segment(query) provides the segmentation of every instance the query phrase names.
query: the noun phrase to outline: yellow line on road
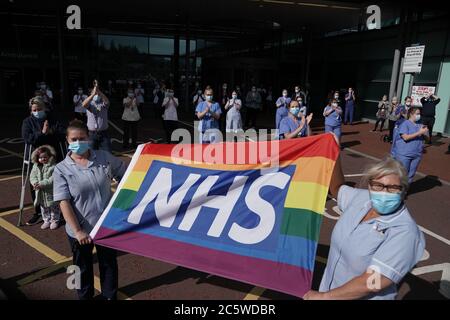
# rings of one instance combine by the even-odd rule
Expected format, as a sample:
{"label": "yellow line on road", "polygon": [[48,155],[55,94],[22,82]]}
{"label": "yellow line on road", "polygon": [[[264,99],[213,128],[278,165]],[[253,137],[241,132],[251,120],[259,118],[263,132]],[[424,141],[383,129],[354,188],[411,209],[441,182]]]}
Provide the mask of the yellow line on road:
{"label": "yellow line on road", "polygon": [[254,287],[244,298],[243,300],[258,300],[265,290],[264,288],[256,287]]}
{"label": "yellow line on road", "polygon": [[[18,238],[23,241],[28,245],[36,250],[50,259],[58,265],[71,259],[71,257],[66,257],[58,253],[46,245],[37,240],[9,222],[2,218],[0,218],[0,226]],[[94,286],[97,291],[101,292],[100,280],[96,275],[94,278]],[[118,292],[118,298],[125,300],[131,300],[131,298],[121,292]]]}
{"label": "yellow line on road", "polygon": [[2,218],[0,218],[0,226],[36,250],[50,259],[55,262],[59,262],[67,258],[66,257],[58,253],[46,245],[40,242],[31,236],[9,222]]}
{"label": "yellow line on road", "polygon": [[4,178],[2,178],[1,177],[0,182],[3,181],[13,180],[14,179],[21,178],[21,175],[17,175],[19,176],[15,176]]}
{"label": "yellow line on road", "polygon": [[[0,213],[0,217],[3,217],[11,214],[18,213],[19,211],[19,209],[15,209],[6,211]],[[30,209],[34,207],[30,205],[31,206],[24,207],[23,211]]]}
{"label": "yellow line on road", "polygon": [[36,281],[40,280],[44,277],[64,267],[64,268],[71,264],[72,260],[71,256],[67,258],[54,264],[50,266],[40,270],[26,277],[21,279],[16,282],[18,286],[24,286]]}

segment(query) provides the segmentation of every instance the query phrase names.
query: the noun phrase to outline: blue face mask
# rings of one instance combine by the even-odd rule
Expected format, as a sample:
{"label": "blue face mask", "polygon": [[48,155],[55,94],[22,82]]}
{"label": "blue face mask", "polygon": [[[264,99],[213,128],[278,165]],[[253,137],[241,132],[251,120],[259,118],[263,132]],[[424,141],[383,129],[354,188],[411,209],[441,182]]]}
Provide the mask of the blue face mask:
{"label": "blue face mask", "polygon": [[207,95],[206,98],[207,101],[212,101],[213,100],[213,96],[211,95]]}
{"label": "blue face mask", "polygon": [[301,108],[295,107],[294,108],[290,108],[290,113],[297,117],[299,113],[300,109]]}
{"label": "blue face mask", "polygon": [[420,121],[421,117],[421,115],[415,115],[415,120],[416,122]]}
{"label": "blue face mask", "polygon": [[93,100],[93,101],[98,103],[100,100],[100,99],[99,95],[94,95]]}
{"label": "blue face mask", "polygon": [[38,119],[42,119],[46,117],[46,114],[44,110],[42,110],[38,111],[32,112],[33,116]]}
{"label": "blue face mask", "polygon": [[380,192],[370,191],[370,196],[372,204],[373,210],[374,208],[378,214],[383,215],[388,215],[394,213],[396,209],[398,209],[402,202],[402,193],[396,193]]}
{"label": "blue face mask", "polygon": [[70,143],[68,149],[73,152],[79,155],[81,155],[85,153],[89,150],[89,142],[87,141],[77,141]]}

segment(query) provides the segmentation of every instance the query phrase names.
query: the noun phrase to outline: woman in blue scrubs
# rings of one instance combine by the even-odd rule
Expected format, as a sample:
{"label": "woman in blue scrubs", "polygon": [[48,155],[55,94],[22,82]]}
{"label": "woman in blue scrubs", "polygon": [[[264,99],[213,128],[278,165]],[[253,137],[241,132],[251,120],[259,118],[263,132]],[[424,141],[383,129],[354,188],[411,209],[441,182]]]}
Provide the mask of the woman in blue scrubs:
{"label": "woman in blue scrubs", "polygon": [[309,125],[312,119],[313,114],[312,113],[306,117],[300,111],[300,104],[296,101],[292,101],[289,106],[289,111],[288,116],[282,119],[280,125],[279,131],[280,139],[291,139],[293,138],[311,136],[311,130]]}
{"label": "woman in blue scrubs", "polygon": [[277,99],[276,104],[276,109],[277,107],[276,114],[276,127],[274,128],[278,129],[280,128],[280,124],[282,119],[288,116],[288,108],[291,101],[291,97],[288,97],[288,93],[286,89],[285,88],[282,92],[282,96]]}
{"label": "woman in blue scrubs", "polygon": [[395,139],[395,143],[393,147],[395,158],[400,161],[408,172],[409,183],[411,183],[413,179],[421,160],[423,151],[423,144],[424,140],[428,140],[428,128],[422,124],[418,124],[421,116],[419,107],[412,107],[408,109],[407,119],[401,123],[398,128],[398,134],[399,138]]}
{"label": "woman in blue scrubs", "polygon": [[330,184],[330,190],[331,196],[337,199],[338,206],[342,214],[334,229],[332,234],[329,254],[325,271],[318,291],[311,290],[303,296],[304,300],[349,300],[353,299],[394,300],[397,294],[397,285],[422,257],[424,252],[425,244],[424,236],[411,216],[404,202],[405,195],[409,184],[407,173],[402,164],[390,157],[371,165],[365,173],[364,185],[369,189],[346,187],[339,158],[336,162]]}
{"label": "woman in blue scrubs", "polygon": [[338,138],[340,142],[341,136],[342,114],[342,110],[340,106],[338,105],[338,101],[335,99],[330,99],[329,103],[325,108],[323,114],[325,118],[325,132],[333,132]]}

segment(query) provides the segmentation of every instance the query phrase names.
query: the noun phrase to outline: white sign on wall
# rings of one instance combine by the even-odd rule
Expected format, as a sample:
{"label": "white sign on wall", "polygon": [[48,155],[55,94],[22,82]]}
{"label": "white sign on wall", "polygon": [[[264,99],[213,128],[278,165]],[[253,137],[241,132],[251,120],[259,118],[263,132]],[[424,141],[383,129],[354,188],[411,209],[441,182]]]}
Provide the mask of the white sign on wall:
{"label": "white sign on wall", "polygon": [[403,69],[402,72],[405,73],[420,73],[422,68],[422,64],[424,55],[425,46],[415,46],[413,47],[407,47],[405,51],[404,61],[403,65]]}
{"label": "white sign on wall", "polygon": [[423,105],[420,103],[420,99],[428,95],[433,95],[435,92],[436,87],[432,86],[413,86],[412,89],[411,97],[413,101],[412,100],[412,105],[421,107]]}

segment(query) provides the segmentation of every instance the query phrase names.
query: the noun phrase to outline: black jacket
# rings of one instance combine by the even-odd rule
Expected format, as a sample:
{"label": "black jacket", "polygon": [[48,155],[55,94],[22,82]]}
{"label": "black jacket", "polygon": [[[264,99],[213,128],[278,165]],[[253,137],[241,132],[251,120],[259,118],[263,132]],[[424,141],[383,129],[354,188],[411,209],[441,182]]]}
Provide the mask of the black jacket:
{"label": "black jacket", "polygon": [[425,117],[435,117],[436,110],[436,106],[440,101],[440,99],[439,98],[435,100],[431,98],[427,100],[425,97],[422,97],[420,101],[422,105],[422,116]]}
{"label": "black jacket", "polygon": [[[58,120],[52,117],[50,113],[47,113],[47,117],[44,119],[38,119],[32,115],[24,119],[22,125],[22,137],[24,140],[25,144],[32,145],[33,149],[46,144],[51,145],[57,152],[57,156],[58,160],[62,159],[63,155],[61,151],[60,142],[64,145],[65,137],[65,129]],[[49,120],[49,129],[50,133],[44,134],[42,132],[43,127],[45,120]],[[26,153],[25,157],[29,156]]]}

